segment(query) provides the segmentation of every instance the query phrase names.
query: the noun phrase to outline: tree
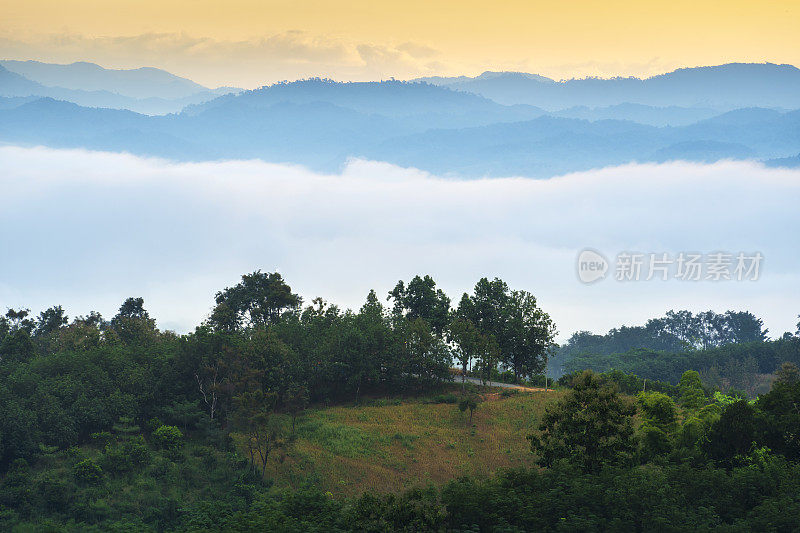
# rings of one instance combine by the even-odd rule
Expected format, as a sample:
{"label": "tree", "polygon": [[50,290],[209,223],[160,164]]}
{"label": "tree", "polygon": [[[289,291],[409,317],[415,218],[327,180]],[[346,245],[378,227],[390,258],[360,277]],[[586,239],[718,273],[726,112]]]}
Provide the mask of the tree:
{"label": "tree", "polygon": [[112,319],[110,324],[112,328],[123,342],[130,345],[144,345],[152,343],[155,339],[157,332],[155,320],[151,319],[148,312],[144,309],[144,299],[140,297],[136,298],[128,297],[120,307],[118,313]]}
{"label": "tree", "polygon": [[456,361],[462,366],[462,390],[464,389],[469,362],[481,356],[481,347],[483,340],[481,335],[470,320],[463,318],[456,317],[450,324],[448,331],[448,339],[455,344]]}
{"label": "tree", "polygon": [[776,383],[792,385],[800,381],[800,369],[798,369],[797,365],[791,362],[785,362],[775,371]]}
{"label": "tree", "polygon": [[739,400],[727,406],[717,421],[712,424],[708,437],[705,448],[711,458],[728,466],[732,466],[738,456],[746,455],[751,449],[757,438],[758,424],[756,410],[745,400]]}
{"label": "tree", "polygon": [[[263,273],[259,270],[250,274],[243,275],[240,283],[217,293],[215,299],[217,306],[224,305],[230,308],[224,312],[226,319],[220,323],[226,327],[232,326],[231,318],[234,314],[236,327],[249,326],[262,326],[276,323],[286,311],[295,311],[301,304],[301,298],[292,292],[279,273]],[[215,314],[224,314],[219,309],[215,309]]]}
{"label": "tree", "polygon": [[168,454],[175,456],[183,443],[183,434],[177,427],[168,425],[160,425],[152,434],[152,438],[155,445],[162,449],[166,450]]}
{"label": "tree", "polygon": [[679,401],[682,406],[689,409],[698,409],[702,407],[706,404],[706,395],[703,389],[699,373],[693,370],[688,370],[681,376],[679,384],[680,397]]}
{"label": "tree", "polygon": [[554,346],[554,339],[556,332],[555,325],[548,314],[539,308],[535,297],[526,291],[512,291],[511,296],[505,340],[506,353],[501,355],[504,363],[513,370],[516,378],[527,377],[543,373],[546,367],[548,354]]}
{"label": "tree", "polygon": [[307,386],[298,384],[295,383],[289,386],[284,395],[283,403],[286,409],[290,414],[292,422],[292,436],[295,432],[295,426],[297,417],[305,410],[309,402],[309,395]]}
{"label": "tree", "polygon": [[726,327],[729,332],[729,337],[725,340],[729,343],[762,342],[767,339],[768,330],[763,328],[763,321],[749,312],[741,312],[727,311],[724,316]]}
{"label": "tree", "polygon": [[406,373],[411,377],[417,377],[423,382],[429,384],[439,382],[449,377],[449,365],[451,361],[451,354],[442,339],[438,337],[425,320],[420,317],[410,322],[406,321],[399,332],[403,342],[402,355]]}
{"label": "tree", "polygon": [[476,285],[472,296],[464,294],[460,302],[457,315],[472,322],[481,333],[488,337],[493,336],[498,345],[502,365],[512,370],[517,379],[542,373],[546,366],[548,354],[554,346],[555,327],[549,315],[539,308],[535,297],[526,291],[512,291],[505,282],[496,277],[492,282],[483,277]]}
{"label": "tree", "polygon": [[28,318],[30,311],[29,309],[22,309],[16,310],[12,309],[8,309],[5,315],[5,329],[7,333],[21,330],[26,332],[30,335],[33,331],[35,327],[35,323],[32,319]]}
{"label": "tree", "polygon": [[642,444],[642,456],[643,460],[649,460],[656,456],[668,453],[672,447],[672,438],[678,429],[677,420],[677,411],[673,400],[668,396],[659,392],[640,392],[637,397],[642,414],[642,423],[638,429]]}
{"label": "tree", "polygon": [[491,379],[492,372],[496,369],[500,361],[501,352],[497,341],[493,335],[479,335],[477,344],[478,352],[478,358],[476,366],[478,373],[482,380],[484,385]]}
{"label": "tree", "polygon": [[469,395],[470,396],[465,396],[459,401],[458,408],[462,413],[469,409],[469,416],[468,425],[472,424],[473,413],[478,405],[476,400],[473,396]]}
{"label": "tree", "polygon": [[61,305],[50,308],[40,313],[36,325],[34,335],[38,337],[47,336],[57,331],[68,323],[68,319]]}
{"label": "tree", "polygon": [[775,451],[784,455],[788,458],[794,460],[800,459],[800,381],[784,380],[779,379],[773,385],[771,390],[758,398],[757,403],[758,408],[765,418],[764,428],[766,444]]}
{"label": "tree", "polygon": [[615,385],[603,383],[599,377],[590,371],[586,371],[575,378],[572,390],[553,407],[547,409],[539,428],[541,435],[530,435],[532,449],[538,456],[538,463],[542,466],[551,466],[562,459],[576,466],[586,473],[596,473],[605,465],[625,463],[630,460],[635,449],[633,419],[636,412],[636,406],[620,396]]}
{"label": "tree", "polygon": [[673,400],[665,394],[658,392],[643,392],[638,394],[637,399],[642,411],[643,417],[647,422],[653,425],[666,430],[673,430],[677,421],[677,411]]}
{"label": "tree", "polygon": [[265,393],[261,390],[246,391],[235,398],[234,422],[236,429],[242,433],[245,439],[245,445],[253,472],[260,472],[260,476],[264,478],[269,456],[275,449],[286,445],[282,430],[279,423],[273,416],[277,398],[275,393]]}
{"label": "tree", "polygon": [[428,322],[432,330],[441,336],[445,331],[449,323],[450,299],[442,290],[436,288],[436,283],[428,274],[423,277],[417,275],[406,285],[401,279],[389,294],[388,299],[394,301],[393,311],[396,316],[403,316],[411,321],[420,318]]}

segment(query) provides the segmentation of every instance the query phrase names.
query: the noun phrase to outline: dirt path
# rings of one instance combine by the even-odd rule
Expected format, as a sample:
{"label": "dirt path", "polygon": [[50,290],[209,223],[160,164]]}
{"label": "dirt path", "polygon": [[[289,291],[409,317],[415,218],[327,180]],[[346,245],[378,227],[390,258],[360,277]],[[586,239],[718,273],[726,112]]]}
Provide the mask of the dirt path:
{"label": "dirt path", "polygon": [[[486,381],[486,386],[512,389],[516,389],[527,392],[544,392],[551,389],[546,389],[542,387],[526,387],[519,385],[490,381]],[[482,380],[472,377],[466,377],[464,381],[477,385],[483,385]],[[457,383],[461,382],[461,377],[455,377],[453,382]]]}

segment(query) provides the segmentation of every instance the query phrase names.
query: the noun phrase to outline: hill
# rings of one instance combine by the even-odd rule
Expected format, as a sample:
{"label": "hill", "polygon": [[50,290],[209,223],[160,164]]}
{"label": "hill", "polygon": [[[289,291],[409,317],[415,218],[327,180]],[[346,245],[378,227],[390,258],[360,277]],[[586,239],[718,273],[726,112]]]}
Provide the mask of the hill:
{"label": "hill", "polygon": [[655,106],[710,107],[722,110],[753,106],[775,107],[792,109],[800,107],[800,70],[791,65],[766,63],[730,63],[716,66],[683,68],[664,74],[644,79],[632,77],[603,79],[590,78],[556,81],[545,77],[516,72],[486,73],[474,78],[423,78],[427,82],[484,96],[504,104],[531,104],[551,111],[577,106],[610,106],[627,103]]}

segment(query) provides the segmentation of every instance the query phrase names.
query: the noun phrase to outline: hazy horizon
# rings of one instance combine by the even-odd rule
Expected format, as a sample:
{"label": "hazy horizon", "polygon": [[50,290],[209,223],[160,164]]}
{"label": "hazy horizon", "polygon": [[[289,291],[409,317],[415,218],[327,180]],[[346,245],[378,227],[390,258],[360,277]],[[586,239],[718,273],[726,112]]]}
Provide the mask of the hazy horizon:
{"label": "hazy horizon", "polygon": [[309,0],[295,3],[234,1],[223,4],[205,0],[193,4],[119,1],[113,11],[97,9],[91,0],[64,2],[37,0],[23,3],[1,0],[4,22],[0,35],[0,56],[65,63],[83,59],[118,69],[152,65],[189,78],[207,86],[233,85],[249,88],[276,81],[318,76],[344,80],[407,78],[436,75],[475,75],[486,70],[533,72],[556,79],[590,76],[648,76],[684,66],[715,65],[734,61],[800,64],[800,39],[796,31],[800,17],[800,5],[787,1],[758,4],[743,3],[727,10],[691,2],[596,3],[585,0],[574,4],[511,2],[492,5],[446,1],[433,7],[423,2],[385,2],[377,4],[360,0],[332,3]]}
{"label": "hazy horizon", "polygon": [[341,77],[310,73],[301,77],[273,79],[265,77],[263,82],[258,82],[248,85],[239,85],[235,83],[222,81],[210,84],[203,84],[189,74],[182,73],[180,69],[173,70],[156,64],[137,64],[121,66],[111,63],[103,63],[80,58],[72,60],[48,60],[44,57],[15,56],[11,57],[0,57],[0,61],[32,62],[49,65],[68,66],[79,64],[87,64],[96,65],[106,70],[127,72],[145,69],[157,69],[199,84],[211,90],[229,87],[246,90],[250,90],[281,83],[303,81],[313,79],[326,79],[337,82],[380,82],[394,80],[410,82],[430,78],[477,78],[485,74],[519,74],[544,77],[559,83],[563,82],[589,79],[610,80],[625,78],[633,78],[645,80],[674,72],[678,70],[713,67],[735,64],[744,64],[790,66],[800,69],[800,60],[797,64],[772,61],[768,59],[760,61],[749,61],[733,59],[722,63],[704,64],[681,64],[641,74],[626,74],[624,70],[602,74],[592,74],[582,73],[577,69],[574,74],[566,73],[560,77],[553,77],[537,71],[492,69],[488,66],[484,68],[477,66],[470,70],[454,72],[433,72],[422,75],[409,74],[403,77],[390,74],[383,76]]}

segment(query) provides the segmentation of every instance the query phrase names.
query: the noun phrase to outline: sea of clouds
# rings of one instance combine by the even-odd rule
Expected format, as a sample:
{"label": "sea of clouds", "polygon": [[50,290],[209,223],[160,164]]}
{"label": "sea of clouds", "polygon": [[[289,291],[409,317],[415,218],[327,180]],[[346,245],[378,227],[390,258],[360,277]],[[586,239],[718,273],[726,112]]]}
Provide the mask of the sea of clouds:
{"label": "sea of clouds", "polygon": [[[601,332],[622,324],[639,324],[670,309],[749,310],[764,319],[773,337],[795,329],[800,302],[800,170],[770,169],[748,162],[646,164],[601,169],[542,180],[521,177],[460,181],[372,161],[353,160],[337,175],[318,174],[300,167],[253,161],[232,161],[188,164],[109,153],[0,146],[0,307],[28,307],[35,312],[60,303],[73,316],[99,310],[109,319],[126,296],[142,296],[160,327],[188,332],[208,315],[216,291],[236,283],[241,273],[278,270],[306,301],[318,296],[346,307],[358,308],[371,288],[383,296],[398,280],[429,273],[455,301],[482,276],[504,278],[512,287],[530,290],[556,321],[562,340],[577,329]],[[730,251],[759,252],[765,256],[759,281],[615,281],[613,270],[607,279],[586,286],[576,278],[576,256],[587,246],[600,251],[611,260],[622,251],[665,253]]]}

